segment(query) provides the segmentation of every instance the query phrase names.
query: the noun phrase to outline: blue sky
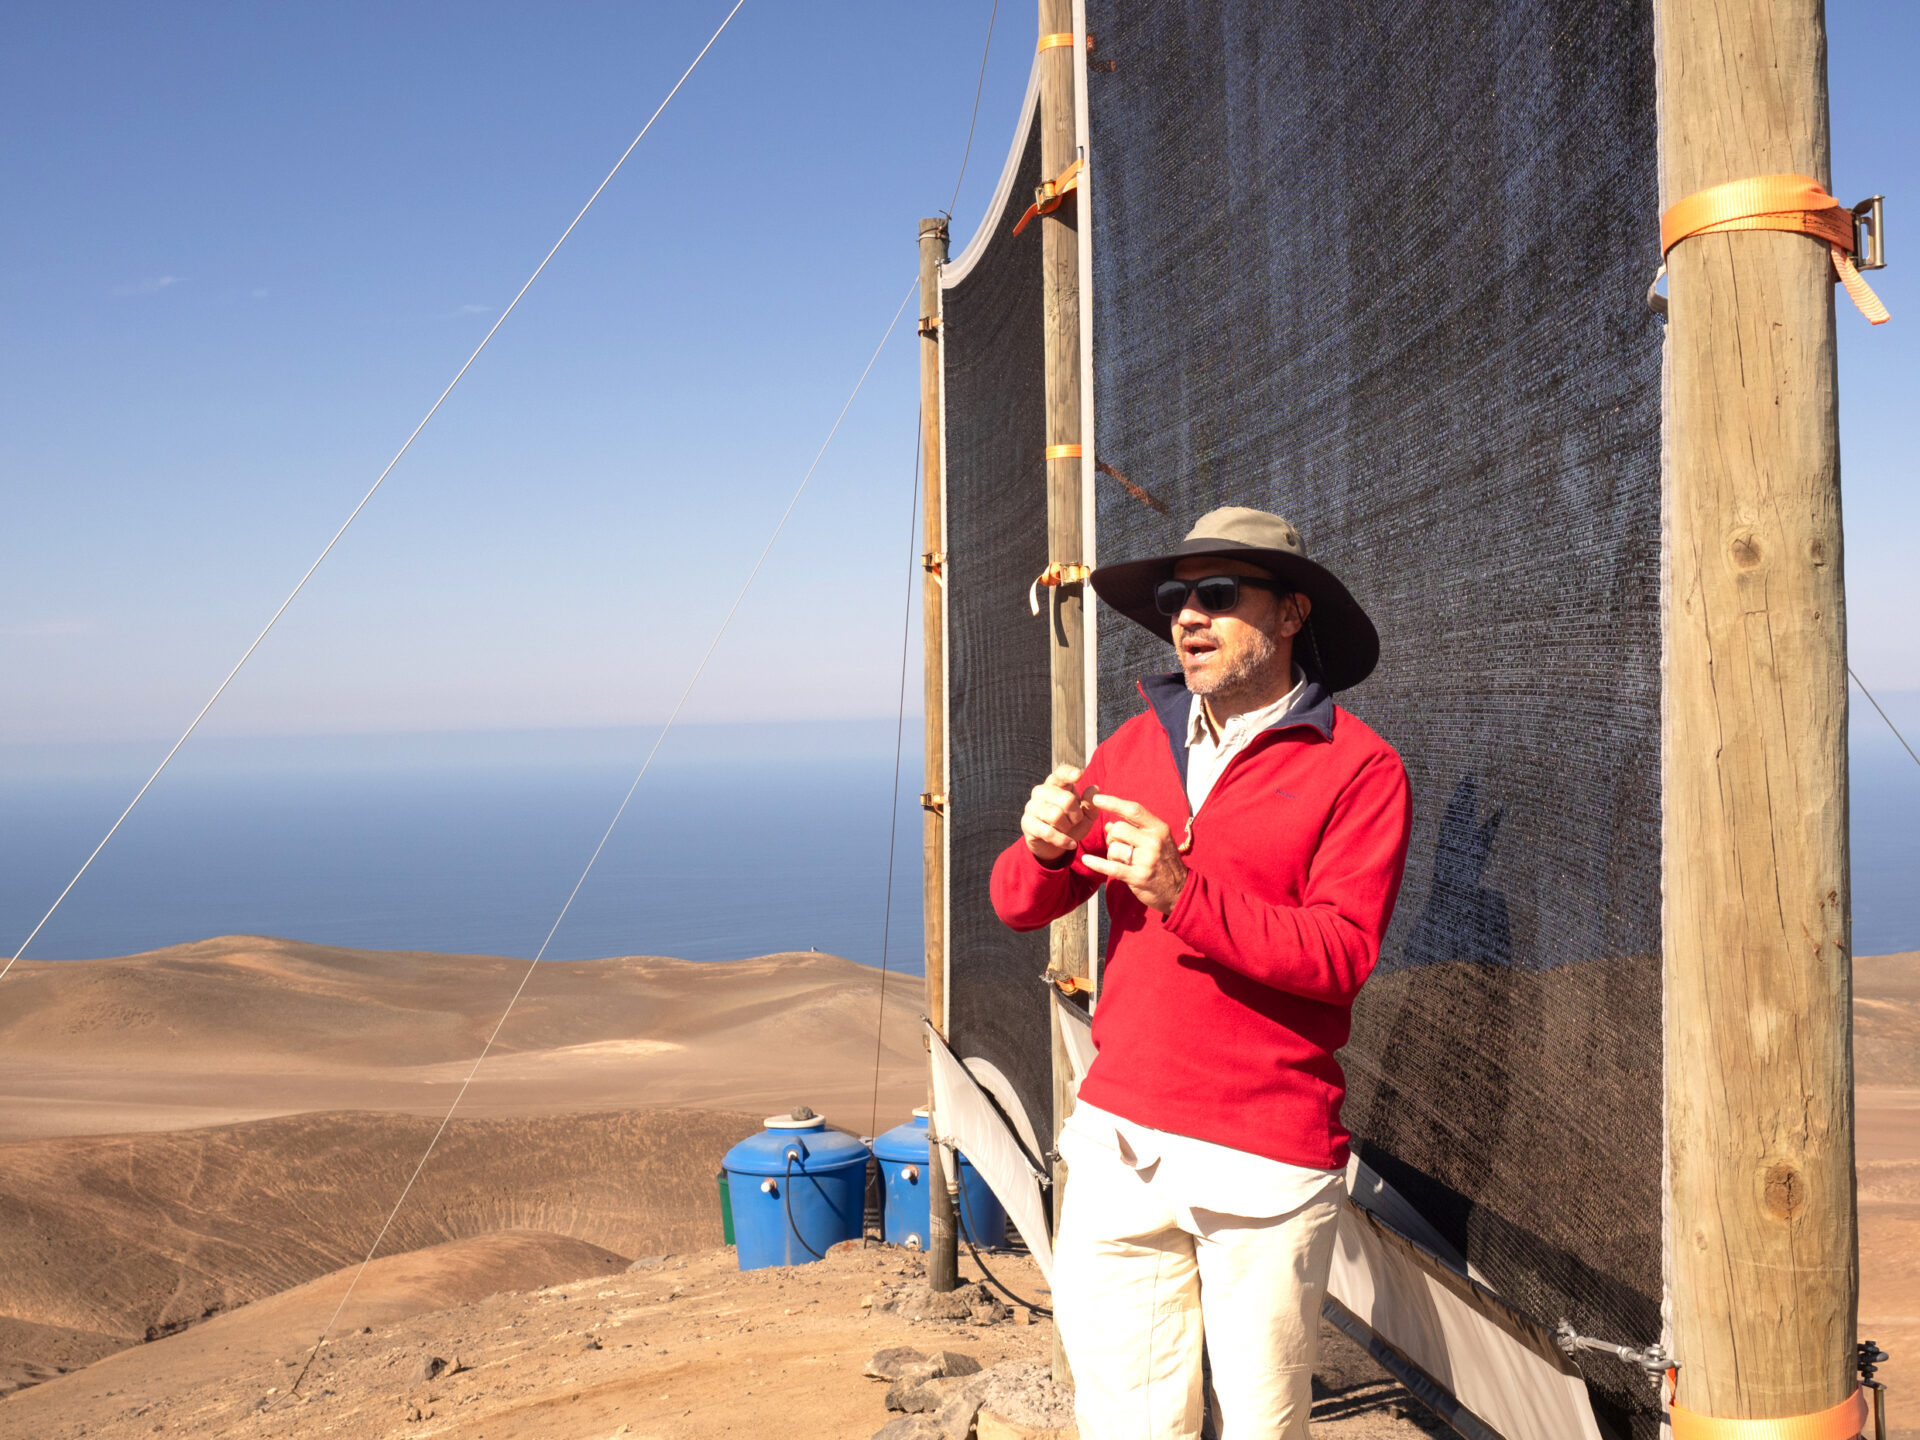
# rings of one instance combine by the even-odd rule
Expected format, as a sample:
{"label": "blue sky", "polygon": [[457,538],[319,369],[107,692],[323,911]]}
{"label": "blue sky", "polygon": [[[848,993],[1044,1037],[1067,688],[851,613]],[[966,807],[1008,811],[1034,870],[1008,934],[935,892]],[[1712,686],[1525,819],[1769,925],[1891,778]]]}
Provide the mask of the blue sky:
{"label": "blue sky", "polygon": [[[0,742],[140,740],[176,734],[405,436],[725,12],[707,1],[667,5],[59,6],[14,13],[0,57],[0,460]],[[211,735],[602,725],[661,718],[912,278],[915,218],[945,207],[960,159],[990,0],[922,6],[752,0],[209,722]],[[1839,316],[1853,666],[1879,691],[1920,692],[1920,581],[1908,552],[1920,523],[1907,426],[1920,359],[1920,249],[1909,249],[1920,107],[1903,72],[1920,50],[1914,6],[1830,6],[1836,191],[1890,194],[1892,268],[1872,278],[1896,319],[1872,332],[1848,307]],[[689,711],[692,720],[890,714],[896,692],[915,402],[912,331],[900,328]],[[1031,53],[1032,0],[1003,6],[955,238],[960,243],[997,177]]]}

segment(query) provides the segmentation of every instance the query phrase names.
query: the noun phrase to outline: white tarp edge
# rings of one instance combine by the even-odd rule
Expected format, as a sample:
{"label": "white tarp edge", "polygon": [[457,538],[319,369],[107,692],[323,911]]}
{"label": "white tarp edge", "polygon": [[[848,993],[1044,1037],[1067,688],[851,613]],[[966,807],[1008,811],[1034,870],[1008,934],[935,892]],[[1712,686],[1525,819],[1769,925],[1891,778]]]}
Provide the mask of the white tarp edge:
{"label": "white tarp edge", "polygon": [[1030,1156],[1042,1155],[1047,1147],[1042,1146],[1017,1092],[1011,1082],[1001,1070],[983,1057],[969,1056],[963,1062],[967,1070],[1000,1108],[1001,1113],[1012,1125],[1017,1136]]}
{"label": "white tarp edge", "polygon": [[1458,1273],[1358,1205],[1348,1204],[1341,1212],[1328,1294],[1505,1440],[1601,1440],[1583,1379],[1534,1326],[1469,1277]]}
{"label": "white tarp edge", "polygon": [[1055,1025],[1070,1066],[1072,1087],[1076,1094],[1081,1082],[1090,1068],[1096,1053],[1092,1037],[1090,1018],[1076,1006],[1064,1000],[1049,985],[1051,1006]]}
{"label": "white tarp edge", "polygon": [[1051,1285],[1052,1254],[1044,1199],[1034,1167],[1015,1135],[973,1075],[950,1051],[939,1034],[928,1025],[934,1105],[928,1122],[932,1134],[955,1145],[985,1180],[1020,1233],[1042,1273]]}

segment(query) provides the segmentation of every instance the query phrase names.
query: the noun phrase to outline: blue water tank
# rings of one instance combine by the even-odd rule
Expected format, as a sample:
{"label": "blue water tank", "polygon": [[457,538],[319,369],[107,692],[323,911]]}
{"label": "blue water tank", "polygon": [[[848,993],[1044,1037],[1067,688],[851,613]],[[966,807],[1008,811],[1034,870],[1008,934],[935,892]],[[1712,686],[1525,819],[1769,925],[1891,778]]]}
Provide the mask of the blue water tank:
{"label": "blue water tank", "polygon": [[832,1244],[862,1237],[868,1147],[855,1138],[826,1128],[824,1120],[803,1109],[794,1116],[769,1117],[762,1132],[740,1142],[725,1155],[740,1270],[808,1263],[821,1257]]}
{"label": "blue water tank", "polygon": [[[912,1120],[879,1136],[872,1146],[883,1175],[885,1237],[888,1243],[919,1249],[926,1247],[929,1216],[927,1165],[929,1153],[927,1110],[917,1109]],[[960,1194],[956,1199],[956,1220],[975,1246],[986,1249],[1004,1249],[1007,1223],[1004,1209],[978,1171],[963,1156],[959,1157]]]}

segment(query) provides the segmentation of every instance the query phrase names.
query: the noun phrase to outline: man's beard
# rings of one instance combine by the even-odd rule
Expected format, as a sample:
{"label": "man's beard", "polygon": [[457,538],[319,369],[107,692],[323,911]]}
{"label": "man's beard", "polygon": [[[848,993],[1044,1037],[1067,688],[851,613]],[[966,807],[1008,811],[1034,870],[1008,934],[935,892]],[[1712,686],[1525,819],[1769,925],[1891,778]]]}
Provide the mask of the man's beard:
{"label": "man's beard", "polygon": [[1186,670],[1187,686],[1192,693],[1204,696],[1215,696],[1229,702],[1242,690],[1260,690],[1278,649],[1274,639],[1263,631],[1251,630],[1245,648],[1225,665],[1202,677],[1196,677],[1190,668]]}

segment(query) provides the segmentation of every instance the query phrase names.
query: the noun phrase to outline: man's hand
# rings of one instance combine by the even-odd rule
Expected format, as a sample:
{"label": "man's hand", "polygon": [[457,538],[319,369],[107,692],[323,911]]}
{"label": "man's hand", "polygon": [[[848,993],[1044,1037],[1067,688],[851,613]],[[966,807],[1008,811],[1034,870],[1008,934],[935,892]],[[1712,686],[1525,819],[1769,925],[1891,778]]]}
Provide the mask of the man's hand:
{"label": "man's hand", "polygon": [[1085,855],[1082,862],[1093,871],[1124,882],[1143,904],[1164,914],[1171,912],[1189,875],[1167,825],[1141,804],[1106,794],[1092,795],[1090,804],[1116,817],[1106,822],[1106,857]]}
{"label": "man's hand", "polygon": [[1027,847],[1036,858],[1051,864],[1072,851],[1091,828],[1096,816],[1087,802],[1072,788],[1083,773],[1078,767],[1063,765],[1055,768],[1045,781],[1034,788],[1022,816],[1021,829]]}

